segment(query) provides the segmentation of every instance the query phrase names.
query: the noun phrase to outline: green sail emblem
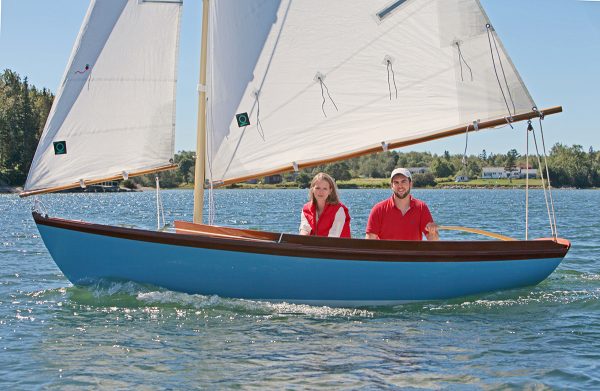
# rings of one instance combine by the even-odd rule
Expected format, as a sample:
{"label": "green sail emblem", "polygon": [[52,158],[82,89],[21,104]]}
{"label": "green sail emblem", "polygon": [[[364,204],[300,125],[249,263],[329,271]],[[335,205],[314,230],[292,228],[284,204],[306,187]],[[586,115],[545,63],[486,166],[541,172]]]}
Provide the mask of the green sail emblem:
{"label": "green sail emblem", "polygon": [[239,113],[241,114],[236,114],[236,119],[239,127],[242,127],[250,125],[249,117],[247,113]]}
{"label": "green sail emblem", "polygon": [[55,155],[60,155],[65,154],[67,153],[66,142],[67,141],[56,141],[58,142],[53,142],[54,150]]}

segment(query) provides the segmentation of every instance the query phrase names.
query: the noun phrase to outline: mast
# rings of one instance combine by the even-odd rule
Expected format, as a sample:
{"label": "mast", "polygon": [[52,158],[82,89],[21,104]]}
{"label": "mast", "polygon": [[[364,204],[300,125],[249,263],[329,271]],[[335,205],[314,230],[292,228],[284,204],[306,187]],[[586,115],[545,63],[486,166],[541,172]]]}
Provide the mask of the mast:
{"label": "mast", "polygon": [[208,23],[209,7],[209,0],[203,0],[202,29],[200,67],[199,83],[198,88],[199,93],[198,98],[197,135],[194,187],[194,203],[193,222],[201,224],[202,220],[204,199],[205,165],[206,137],[206,76]]}

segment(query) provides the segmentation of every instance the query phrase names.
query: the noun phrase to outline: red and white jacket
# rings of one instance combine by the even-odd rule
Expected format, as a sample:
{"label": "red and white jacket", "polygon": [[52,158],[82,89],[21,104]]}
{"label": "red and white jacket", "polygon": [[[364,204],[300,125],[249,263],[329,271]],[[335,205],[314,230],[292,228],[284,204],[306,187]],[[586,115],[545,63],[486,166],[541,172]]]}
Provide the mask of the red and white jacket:
{"label": "red and white jacket", "polygon": [[350,227],[350,215],[347,207],[341,203],[335,204],[326,204],[324,209],[317,220],[316,205],[311,202],[307,202],[303,207],[301,218],[300,231],[310,232],[310,235],[347,238],[351,238]]}

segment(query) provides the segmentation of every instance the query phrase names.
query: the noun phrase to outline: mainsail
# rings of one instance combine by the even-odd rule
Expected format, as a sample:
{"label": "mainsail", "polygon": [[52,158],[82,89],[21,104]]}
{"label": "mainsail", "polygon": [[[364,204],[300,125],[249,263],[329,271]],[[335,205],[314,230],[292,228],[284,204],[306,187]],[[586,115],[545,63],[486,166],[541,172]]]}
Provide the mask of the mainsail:
{"label": "mainsail", "polygon": [[25,186],[25,194],[62,189],[109,178],[120,178],[170,167],[173,163],[175,120],[175,91],[181,5],[181,0],[94,0],[89,7],[42,135]]}
{"label": "mainsail", "polygon": [[481,121],[510,119],[532,111],[535,105],[478,0],[381,0],[359,1],[337,0],[269,0],[253,1],[211,0],[209,27],[207,96],[207,178],[215,183],[228,183],[281,171],[288,171],[309,162],[329,161],[368,149],[375,150],[403,142],[407,144]]}

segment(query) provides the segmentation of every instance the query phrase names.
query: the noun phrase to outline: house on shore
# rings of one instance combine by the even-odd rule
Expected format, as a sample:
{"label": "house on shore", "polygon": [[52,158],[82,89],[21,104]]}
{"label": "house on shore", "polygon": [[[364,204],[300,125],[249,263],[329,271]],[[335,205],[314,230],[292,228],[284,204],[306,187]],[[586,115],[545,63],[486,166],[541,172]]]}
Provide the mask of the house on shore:
{"label": "house on shore", "polygon": [[483,167],[481,177],[483,179],[498,179],[502,178],[519,179],[525,178],[528,174],[530,178],[537,178],[538,174],[536,169],[530,167],[528,168],[519,167],[512,170],[507,170],[503,167]]}
{"label": "house on shore", "polygon": [[266,184],[276,184],[281,183],[283,179],[281,175],[277,174],[273,175],[264,177],[263,183]]}

